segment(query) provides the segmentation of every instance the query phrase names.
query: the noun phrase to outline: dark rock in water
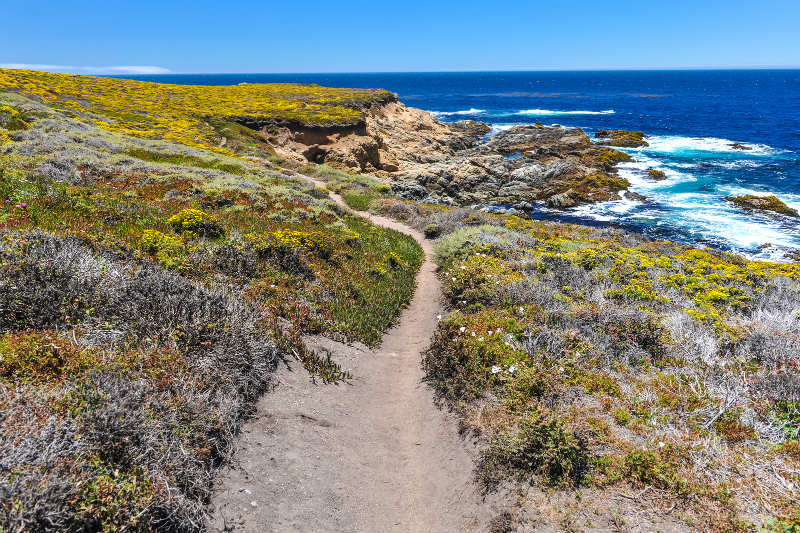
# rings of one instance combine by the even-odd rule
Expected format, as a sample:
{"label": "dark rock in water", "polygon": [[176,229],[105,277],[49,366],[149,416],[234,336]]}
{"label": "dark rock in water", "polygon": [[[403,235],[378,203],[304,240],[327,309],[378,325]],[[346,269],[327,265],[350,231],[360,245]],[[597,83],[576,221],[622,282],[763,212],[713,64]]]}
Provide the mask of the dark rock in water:
{"label": "dark rock in water", "polygon": [[665,172],[653,168],[649,168],[647,176],[648,178],[657,181],[661,181],[667,179]]}
{"label": "dark rock in water", "polygon": [[744,145],[737,143],[733,143],[729,145],[733,149],[745,151],[752,150],[752,147]]}
{"label": "dark rock in water", "polygon": [[644,139],[645,136],[643,132],[639,132],[626,130],[602,129],[596,132],[596,138],[601,139],[600,143],[608,145],[626,147],[640,147],[649,145]]}
{"label": "dark rock in water", "polygon": [[450,128],[456,130],[465,132],[478,137],[485,135],[491,131],[490,127],[484,123],[472,120],[463,120],[460,121],[449,123]]}
{"label": "dark rock in water", "polygon": [[800,213],[796,210],[788,206],[774,195],[767,196],[747,195],[741,196],[729,196],[724,199],[746,210],[765,212],[769,214],[775,213],[792,217],[799,217]]}
{"label": "dark rock in water", "polygon": [[572,195],[574,191],[571,190],[571,189],[563,193],[556,194],[546,199],[546,203],[547,207],[561,209],[572,207],[579,204],[576,200]]}
{"label": "dark rock in water", "polygon": [[644,202],[648,202],[648,198],[638,193],[630,191],[625,191],[624,196],[626,199]]}
{"label": "dark rock in water", "polygon": [[785,253],[784,255],[786,258],[791,260],[795,262],[800,262],[800,250],[796,249],[795,249]]}

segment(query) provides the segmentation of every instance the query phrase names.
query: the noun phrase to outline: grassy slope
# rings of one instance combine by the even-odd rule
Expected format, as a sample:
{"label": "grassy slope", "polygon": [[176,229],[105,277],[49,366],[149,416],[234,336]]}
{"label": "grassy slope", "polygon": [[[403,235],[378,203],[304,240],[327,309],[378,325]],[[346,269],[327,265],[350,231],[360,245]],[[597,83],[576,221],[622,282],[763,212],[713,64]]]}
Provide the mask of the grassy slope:
{"label": "grassy slope", "polygon": [[288,85],[256,85],[228,88],[182,87],[110,79],[0,70],[0,413],[0,531],[201,530],[204,526],[204,502],[209,494],[216,465],[227,459],[238,423],[269,384],[270,373],[281,353],[294,354],[325,380],[345,377],[335,363],[304,348],[300,335],[317,332],[374,345],[410,298],[422,253],[412,239],[346,214],[327,199],[327,193],[290,176],[256,133],[229,119],[237,117],[287,118],[318,123],[359,119],[361,103],[386,93]]}
{"label": "grassy slope", "polygon": [[[423,363],[429,379],[444,400],[461,412],[466,426],[483,435],[488,444],[478,465],[478,477],[489,487],[506,478],[549,489],[551,496],[532,502],[540,516],[554,516],[557,524],[569,531],[590,525],[582,517],[591,516],[595,528],[621,528],[626,519],[657,525],[677,521],[681,528],[718,531],[747,531],[762,526],[769,531],[795,531],[800,525],[798,510],[800,471],[800,310],[800,265],[749,261],[734,255],[644,239],[621,232],[487,215],[467,210],[445,210],[384,200],[375,207],[385,214],[409,221],[438,239],[437,256],[446,297],[453,312],[441,324]],[[509,521],[526,505],[518,503]]]}

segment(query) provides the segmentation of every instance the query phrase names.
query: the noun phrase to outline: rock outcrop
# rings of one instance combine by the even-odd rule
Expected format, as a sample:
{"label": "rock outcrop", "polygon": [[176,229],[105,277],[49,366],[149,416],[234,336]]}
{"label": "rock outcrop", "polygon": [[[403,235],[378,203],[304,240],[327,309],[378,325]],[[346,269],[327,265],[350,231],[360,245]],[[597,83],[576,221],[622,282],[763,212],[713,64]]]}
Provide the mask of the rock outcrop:
{"label": "rock outcrop", "polygon": [[393,101],[366,110],[364,123],[338,131],[311,131],[307,128],[293,130],[286,126],[261,129],[280,156],[325,164],[353,173],[368,173],[387,180],[395,192],[407,198],[432,203],[467,205],[482,204],[511,206],[520,210],[530,210],[534,201],[559,210],[583,203],[613,200],[630,184],[616,175],[614,164],[631,159],[626,153],[592,143],[586,133],[577,128],[534,126],[517,126],[486,138],[489,128],[483,123],[472,121],[441,123],[428,113]]}
{"label": "rock outcrop", "polygon": [[746,151],[752,150],[752,147],[738,143],[732,143],[728,145],[735,150]]}
{"label": "rock outcrop", "polygon": [[796,217],[800,216],[797,210],[788,206],[774,195],[767,196],[747,195],[741,196],[729,196],[725,198],[727,200],[746,210],[763,212],[767,214],[778,214],[792,217]]}
{"label": "rock outcrop", "polygon": [[644,139],[645,136],[643,132],[639,132],[626,130],[606,129],[602,129],[596,131],[596,136],[601,144],[624,147],[645,147],[650,145]]}

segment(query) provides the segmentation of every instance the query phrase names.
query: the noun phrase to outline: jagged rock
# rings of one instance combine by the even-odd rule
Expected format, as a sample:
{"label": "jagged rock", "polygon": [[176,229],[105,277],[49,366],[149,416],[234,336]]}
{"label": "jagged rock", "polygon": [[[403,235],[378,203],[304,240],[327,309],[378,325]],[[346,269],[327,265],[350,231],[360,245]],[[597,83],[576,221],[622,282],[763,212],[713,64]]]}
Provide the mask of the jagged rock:
{"label": "jagged rock", "polygon": [[490,132],[491,128],[484,123],[472,120],[464,120],[450,123],[448,124],[452,129],[462,131],[474,136],[475,137],[480,137]]}
{"label": "jagged rock", "polygon": [[421,185],[415,182],[403,181],[397,181],[390,184],[393,193],[403,198],[411,200],[420,200],[425,197],[428,193],[427,189]]}
{"label": "jagged rock", "polygon": [[667,179],[665,172],[652,168],[648,169],[647,177],[652,180],[661,181]]}
{"label": "jagged rock", "polygon": [[563,193],[556,194],[546,199],[546,203],[547,207],[561,209],[572,207],[579,204],[572,196],[573,192],[571,189]]}
{"label": "jagged rock", "polygon": [[724,199],[731,202],[744,209],[754,211],[764,212],[767,214],[779,214],[792,217],[799,217],[800,215],[797,210],[788,206],[774,195],[767,196],[747,195],[741,196],[729,196]]}
{"label": "jagged rock", "polygon": [[[618,197],[617,192],[627,187],[627,182],[614,176],[614,164],[629,159],[627,154],[591,143],[585,132],[577,128],[534,126],[517,126],[492,136],[484,143],[481,138],[489,129],[485,124],[472,121],[441,123],[427,112],[407,107],[397,101],[388,101],[366,110],[364,123],[345,127],[341,129],[304,127],[296,131],[272,127],[268,136],[280,155],[304,161],[320,162],[354,173],[370,173],[380,178],[391,179],[392,191],[404,198],[435,203],[524,205],[529,211],[535,202],[545,201],[552,208],[567,208],[581,203],[603,201]],[[524,157],[505,157],[517,153],[525,153]]]}
{"label": "jagged rock", "polygon": [[752,147],[738,143],[733,143],[729,145],[729,146],[734,149],[744,151],[752,150]]}
{"label": "jagged rock", "polygon": [[649,145],[644,139],[645,136],[643,132],[639,132],[626,130],[606,129],[602,129],[596,131],[596,136],[601,144],[625,147],[640,147]]}
{"label": "jagged rock", "polygon": [[626,199],[644,202],[648,201],[648,198],[638,193],[630,191],[625,191],[624,196]]}
{"label": "jagged rock", "polygon": [[495,135],[485,144],[486,148],[503,154],[522,153],[529,152],[536,155],[541,151],[555,148],[562,149],[591,144],[588,136],[580,128],[567,128],[527,126],[516,126],[507,130],[502,131]]}

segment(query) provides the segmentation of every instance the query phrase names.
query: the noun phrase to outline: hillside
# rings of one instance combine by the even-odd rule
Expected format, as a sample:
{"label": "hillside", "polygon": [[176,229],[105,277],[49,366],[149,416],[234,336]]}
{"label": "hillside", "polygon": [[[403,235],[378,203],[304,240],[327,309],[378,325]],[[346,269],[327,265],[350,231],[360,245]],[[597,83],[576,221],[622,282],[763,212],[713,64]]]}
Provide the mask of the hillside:
{"label": "hillside", "polygon": [[176,87],[108,79],[2,70],[0,74],[0,257],[0,406],[3,422],[0,437],[0,524],[4,531],[135,530],[198,530],[204,527],[205,508],[215,467],[228,459],[239,420],[251,413],[255,399],[269,387],[271,371],[282,357],[297,357],[323,381],[347,378],[336,363],[307,349],[300,335],[323,332],[334,338],[374,345],[411,297],[415,273],[423,257],[414,240],[347,214],[327,198],[327,192],[299,178],[266,148],[256,132],[229,121],[235,115],[268,120],[357,121],[365,101],[389,94],[381,91],[354,91],[295,86],[216,88]]}

